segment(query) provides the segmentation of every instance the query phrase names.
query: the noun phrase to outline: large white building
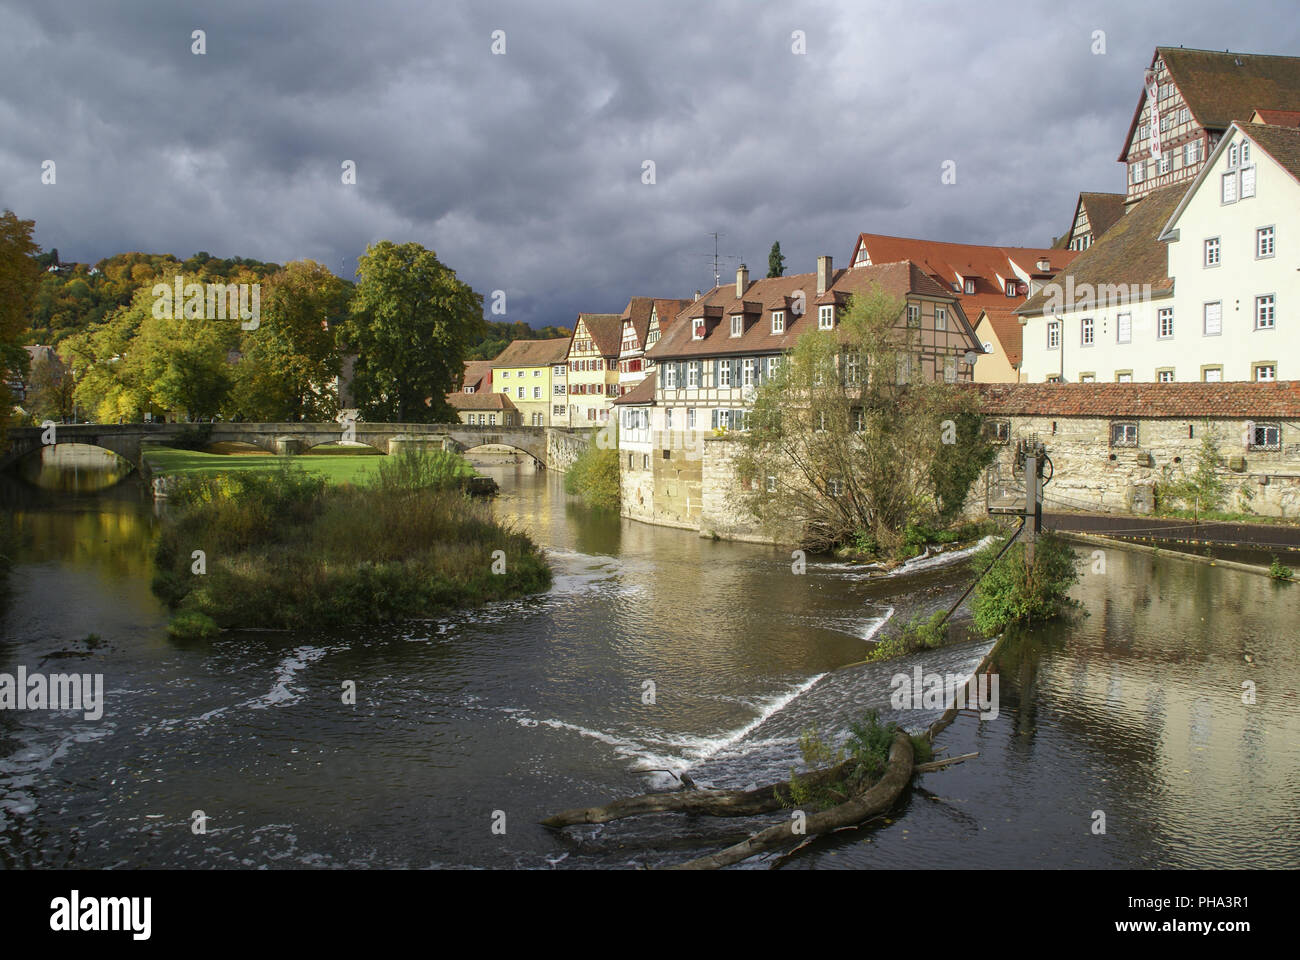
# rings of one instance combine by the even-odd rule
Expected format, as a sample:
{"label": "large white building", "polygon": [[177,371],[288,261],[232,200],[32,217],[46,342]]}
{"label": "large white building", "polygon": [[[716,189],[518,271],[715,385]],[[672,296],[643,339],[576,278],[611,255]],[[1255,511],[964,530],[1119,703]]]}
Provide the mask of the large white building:
{"label": "large white building", "polygon": [[1300,129],[1233,122],[1188,188],[1179,183],[1148,194],[1070,267],[1017,311],[1023,325],[1023,371],[1027,382],[1178,382],[1285,379],[1300,376],[1300,341],[1286,325],[1300,299],[1300,243]]}

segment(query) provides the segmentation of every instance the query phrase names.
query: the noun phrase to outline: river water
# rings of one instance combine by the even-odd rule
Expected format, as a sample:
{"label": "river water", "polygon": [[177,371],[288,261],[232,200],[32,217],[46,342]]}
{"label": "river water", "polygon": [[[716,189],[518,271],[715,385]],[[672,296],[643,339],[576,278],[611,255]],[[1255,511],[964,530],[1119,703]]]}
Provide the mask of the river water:
{"label": "river water", "polygon": [[[155,509],[138,480],[83,495],[41,493],[10,479],[1,489],[20,536],[7,613],[0,629],[0,672],[103,673],[106,691],[103,719],[46,711],[0,711],[0,865],[8,867],[407,867],[550,868],[663,866],[714,850],[783,815],[740,822],[665,816],[551,832],[536,823],[550,812],[670,786],[683,770],[701,785],[742,787],[789,776],[800,733],[814,724],[833,741],[870,708],[919,730],[940,711],[890,707],[891,677],[899,672],[968,675],[991,645],[975,638],[904,661],[856,667],[883,623],[950,604],[965,586],[964,562],[926,559],[885,580],[815,557],[799,575],[788,550],[727,543],[589,512],[564,495],[562,476],[508,463],[485,468],[502,486],[497,511],[530,531],[549,553],[556,577],[549,594],[401,627],[295,633],[244,631],[196,644],[168,640],[165,612],[148,588]],[[1300,586],[1116,549],[1085,561],[1079,616],[1004,643],[997,657],[999,715],[961,714],[936,743],[953,755],[979,751],[980,758],[918,778],[887,818],[806,846],[782,867],[1300,867]],[[356,683],[356,705],[341,702],[344,682]],[[193,831],[195,811],[203,811],[206,833]],[[1246,680],[1257,702],[1242,704]]]}

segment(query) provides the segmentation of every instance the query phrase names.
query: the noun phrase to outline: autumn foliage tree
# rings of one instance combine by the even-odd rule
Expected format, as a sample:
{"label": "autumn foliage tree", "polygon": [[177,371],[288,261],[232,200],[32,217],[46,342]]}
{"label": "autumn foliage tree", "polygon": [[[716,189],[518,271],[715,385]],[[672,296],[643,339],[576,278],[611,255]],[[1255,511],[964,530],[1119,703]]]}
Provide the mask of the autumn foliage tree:
{"label": "autumn foliage tree", "polygon": [[35,258],[40,249],[32,239],[34,221],[20,219],[9,209],[0,216],[0,368],[5,374],[0,380],[0,439],[7,433],[14,400],[5,384],[12,379],[26,378],[28,370],[28,357],[21,345],[27,330],[34,296],[40,277],[40,270]]}

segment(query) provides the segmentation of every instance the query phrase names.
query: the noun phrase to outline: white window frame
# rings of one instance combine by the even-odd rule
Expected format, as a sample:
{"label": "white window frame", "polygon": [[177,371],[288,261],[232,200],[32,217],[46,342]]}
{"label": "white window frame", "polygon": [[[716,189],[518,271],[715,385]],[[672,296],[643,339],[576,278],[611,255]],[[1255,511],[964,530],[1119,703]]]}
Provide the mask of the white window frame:
{"label": "white window frame", "polygon": [[1238,201],[1237,186],[1237,175],[1236,171],[1231,171],[1223,174],[1221,178],[1221,205],[1226,205],[1234,203]]}
{"label": "white window frame", "polygon": [[1095,319],[1091,317],[1081,318],[1081,345],[1087,347],[1093,346],[1095,342]]}
{"label": "white window frame", "polygon": [[690,361],[687,363],[686,378],[686,389],[698,389],[700,382],[700,361]]}
{"label": "white window frame", "polygon": [[735,338],[740,337],[743,332],[743,314],[732,314],[730,317],[730,337]]}
{"label": "white window frame", "polygon": [[1109,433],[1109,447],[1137,447],[1139,438],[1139,426],[1137,421],[1112,421]]}
{"label": "white window frame", "polygon": [[[1257,363],[1252,366],[1252,380],[1255,382],[1275,382],[1277,378],[1276,371],[1276,365],[1272,363]],[[1266,370],[1270,373],[1266,376],[1260,376],[1261,372]]]}
{"label": "white window frame", "polygon": [[705,326],[705,322],[704,318],[693,318],[692,335],[692,340],[701,340],[704,338]]}
{"label": "white window frame", "polygon": [[[1271,330],[1276,328],[1276,294],[1269,293],[1255,296],[1254,330]],[[1261,316],[1266,310],[1268,322],[1264,322]]]}
{"label": "white window frame", "polygon": [[771,315],[771,332],[774,334],[780,334],[784,333],[784,311],[773,311]]}
{"label": "white window frame", "polygon": [[1174,339],[1174,311],[1172,307],[1163,307],[1157,309],[1157,339],[1164,340]]}
{"label": "white window frame", "polygon": [[1053,350],[1059,349],[1061,344],[1061,321],[1048,321],[1046,333],[1047,337],[1047,350]]}
{"label": "white window frame", "polygon": [[829,330],[834,328],[834,306],[828,304],[819,307],[818,320],[818,330]]}
{"label": "white window frame", "polygon": [[[1222,301],[1212,301],[1203,303],[1203,336],[1219,336],[1222,332]],[[1211,330],[1210,326],[1211,314],[1211,308],[1217,308],[1216,328]]]}
{"label": "white window frame", "polygon": [[1252,424],[1249,440],[1248,449],[1255,450],[1281,451],[1281,424],[1277,422],[1257,422]]}
{"label": "white window frame", "polygon": [[947,317],[946,308],[936,306],[935,311],[935,331],[947,331]]}
{"label": "white window frame", "polygon": [[1203,267],[1208,268],[1220,266],[1222,261],[1221,237],[1212,237],[1206,238],[1203,245]]}
{"label": "white window frame", "polygon": [[[1255,259],[1266,259],[1273,258],[1276,254],[1276,230],[1275,225],[1267,225],[1256,229],[1256,246]],[[1264,245],[1267,244],[1268,252],[1263,252]]]}
{"label": "white window frame", "polygon": [[717,362],[717,373],[718,387],[723,388],[730,388],[732,385],[732,362],[728,359],[719,359]]}

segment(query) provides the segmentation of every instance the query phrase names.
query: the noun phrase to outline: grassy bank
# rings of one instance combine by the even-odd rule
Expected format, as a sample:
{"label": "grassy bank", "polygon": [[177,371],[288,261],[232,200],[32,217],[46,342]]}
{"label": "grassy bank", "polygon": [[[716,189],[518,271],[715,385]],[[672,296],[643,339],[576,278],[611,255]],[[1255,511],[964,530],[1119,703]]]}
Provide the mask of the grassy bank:
{"label": "grassy bank", "polygon": [[377,461],[370,485],[341,484],[297,466],[300,456],[269,469],[183,475],[178,480],[155,552],[154,590],[173,611],[172,635],[187,637],[212,635],[220,628],[293,628],[346,626],[432,617],[449,610],[541,591],[549,588],[552,572],[531,538],[496,521],[488,505],[468,498],[458,487],[452,455],[406,453]]}
{"label": "grassy bank", "polygon": [[[321,477],[331,484],[373,484],[378,476],[378,466],[385,458],[370,448],[342,447],[327,453],[298,455],[283,457],[267,454],[248,455],[212,453],[158,446],[145,447],[143,455],[154,476],[191,476],[277,472],[287,462],[311,475]],[[475,476],[473,468],[461,458],[456,458],[463,464],[463,476]],[[363,450],[367,453],[352,453]]]}

